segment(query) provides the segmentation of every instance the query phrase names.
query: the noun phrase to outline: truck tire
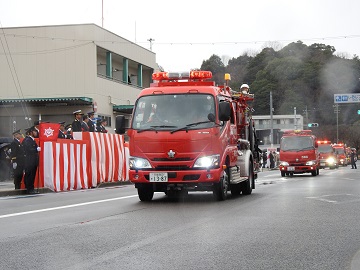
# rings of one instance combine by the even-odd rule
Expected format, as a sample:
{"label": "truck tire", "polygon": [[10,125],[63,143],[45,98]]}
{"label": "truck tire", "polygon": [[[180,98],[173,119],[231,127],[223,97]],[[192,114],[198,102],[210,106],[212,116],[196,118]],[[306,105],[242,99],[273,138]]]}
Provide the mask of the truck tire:
{"label": "truck tire", "polygon": [[144,186],[142,187],[138,187],[138,196],[141,201],[151,201],[153,197],[154,193],[152,187],[148,187]]}
{"label": "truck tire", "polygon": [[312,176],[317,176],[317,170],[312,170],[314,171],[311,171]]}
{"label": "truck tire", "polygon": [[214,198],[218,201],[223,201],[227,199],[227,193],[229,188],[228,177],[225,171],[219,182],[214,185],[213,194]]}
{"label": "truck tire", "polygon": [[249,168],[249,175],[248,180],[245,181],[241,183],[242,185],[242,194],[245,195],[250,195],[252,192],[252,183],[254,179],[254,175],[252,161],[250,161]]}
{"label": "truck tire", "polygon": [[285,177],[285,174],[287,174],[283,171],[281,171],[281,176],[284,177]]}

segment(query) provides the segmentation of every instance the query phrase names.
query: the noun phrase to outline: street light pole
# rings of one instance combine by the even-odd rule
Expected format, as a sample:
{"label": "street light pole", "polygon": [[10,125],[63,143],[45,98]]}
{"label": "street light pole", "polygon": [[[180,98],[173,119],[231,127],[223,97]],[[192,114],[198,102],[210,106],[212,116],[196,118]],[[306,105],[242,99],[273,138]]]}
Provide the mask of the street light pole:
{"label": "street light pole", "polygon": [[273,148],[273,104],[272,95],[272,91],[270,91],[270,140],[271,148]]}
{"label": "street light pole", "polygon": [[338,143],[338,122],[339,108],[339,104],[335,104],[334,106],[333,104],[334,110],[334,111],[336,114],[336,127],[337,125],[336,132],[336,143]]}

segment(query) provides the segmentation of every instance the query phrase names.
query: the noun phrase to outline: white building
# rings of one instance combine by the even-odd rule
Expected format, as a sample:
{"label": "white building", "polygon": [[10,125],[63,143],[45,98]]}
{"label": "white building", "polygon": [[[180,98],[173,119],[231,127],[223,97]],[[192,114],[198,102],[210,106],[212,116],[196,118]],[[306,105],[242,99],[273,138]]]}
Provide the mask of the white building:
{"label": "white building", "polygon": [[129,119],[135,101],[140,91],[151,84],[151,74],[158,69],[155,53],[94,24],[1,28],[0,33],[0,122],[2,127],[0,131],[0,137],[9,137],[14,129],[24,129],[33,125],[34,120],[50,121],[54,122],[65,121],[70,124],[73,120],[72,112],[80,109],[85,113],[94,110],[97,116],[108,118],[108,131],[113,133],[115,125],[115,118],[117,114],[127,114]]}
{"label": "white building", "polygon": [[[295,130],[293,129],[303,130],[304,123],[303,122],[303,115],[273,115],[272,120],[270,115],[259,115],[257,116],[251,116],[254,120],[255,126],[257,133],[258,138],[261,142],[262,145],[272,145],[270,144],[279,145],[281,137],[284,131],[289,130]],[[271,128],[273,131],[273,142],[271,142]]]}

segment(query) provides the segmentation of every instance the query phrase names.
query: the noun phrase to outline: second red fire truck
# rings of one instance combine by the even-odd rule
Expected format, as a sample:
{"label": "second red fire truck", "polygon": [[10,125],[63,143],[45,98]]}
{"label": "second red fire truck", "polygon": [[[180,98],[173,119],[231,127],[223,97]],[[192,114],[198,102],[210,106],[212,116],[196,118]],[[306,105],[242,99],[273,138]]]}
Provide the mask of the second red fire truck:
{"label": "second red fire truck", "polygon": [[311,130],[288,130],[290,131],[285,131],[281,139],[280,146],[280,157],[279,155],[280,163],[279,168],[282,177],[289,175],[297,174],[310,173],[314,176],[317,176],[319,173],[320,164],[317,150],[318,144],[314,135],[313,135]]}

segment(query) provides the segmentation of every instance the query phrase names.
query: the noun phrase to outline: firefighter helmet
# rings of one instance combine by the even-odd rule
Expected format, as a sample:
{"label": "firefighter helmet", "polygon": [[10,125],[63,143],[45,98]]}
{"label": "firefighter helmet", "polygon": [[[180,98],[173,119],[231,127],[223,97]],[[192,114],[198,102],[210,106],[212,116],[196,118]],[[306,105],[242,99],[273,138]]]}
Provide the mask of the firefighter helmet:
{"label": "firefighter helmet", "polygon": [[240,91],[244,93],[249,93],[249,89],[250,89],[248,84],[242,84],[240,88]]}

